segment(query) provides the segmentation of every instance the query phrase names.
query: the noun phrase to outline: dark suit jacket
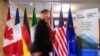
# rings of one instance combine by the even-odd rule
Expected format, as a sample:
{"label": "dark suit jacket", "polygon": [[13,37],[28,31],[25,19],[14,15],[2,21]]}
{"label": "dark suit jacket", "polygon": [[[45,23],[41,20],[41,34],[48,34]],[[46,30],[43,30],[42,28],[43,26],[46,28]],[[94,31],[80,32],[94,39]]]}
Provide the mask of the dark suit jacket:
{"label": "dark suit jacket", "polygon": [[35,33],[35,40],[31,47],[31,51],[32,53],[37,52],[42,52],[44,55],[41,56],[47,55],[45,56],[48,56],[48,53],[51,52],[52,48],[52,42],[50,40],[50,32],[46,22],[44,20],[40,20],[37,25]]}

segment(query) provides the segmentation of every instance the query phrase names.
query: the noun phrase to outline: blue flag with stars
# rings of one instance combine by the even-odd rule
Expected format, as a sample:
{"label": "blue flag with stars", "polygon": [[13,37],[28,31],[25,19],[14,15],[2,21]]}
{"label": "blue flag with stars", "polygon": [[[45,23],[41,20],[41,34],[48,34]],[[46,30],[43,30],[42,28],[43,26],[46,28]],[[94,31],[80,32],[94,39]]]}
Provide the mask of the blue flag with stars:
{"label": "blue flag with stars", "polygon": [[77,56],[76,53],[76,41],[74,29],[73,21],[71,11],[71,9],[69,9],[68,16],[68,20],[66,32],[66,36],[68,43],[68,56]]}

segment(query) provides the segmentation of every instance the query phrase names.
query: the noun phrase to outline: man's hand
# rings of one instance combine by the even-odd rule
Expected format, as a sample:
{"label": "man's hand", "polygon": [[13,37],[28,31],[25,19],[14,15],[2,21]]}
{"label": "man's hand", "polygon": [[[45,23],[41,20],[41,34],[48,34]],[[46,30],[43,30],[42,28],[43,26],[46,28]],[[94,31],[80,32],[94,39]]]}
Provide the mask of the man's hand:
{"label": "man's hand", "polygon": [[42,56],[42,53],[40,52],[37,52],[33,53],[33,56]]}

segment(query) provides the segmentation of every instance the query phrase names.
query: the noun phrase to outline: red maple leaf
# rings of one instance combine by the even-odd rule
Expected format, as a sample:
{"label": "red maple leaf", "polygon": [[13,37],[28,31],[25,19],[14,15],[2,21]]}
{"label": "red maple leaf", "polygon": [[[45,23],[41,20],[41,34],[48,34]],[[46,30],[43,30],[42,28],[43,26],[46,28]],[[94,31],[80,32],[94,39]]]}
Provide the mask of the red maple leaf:
{"label": "red maple leaf", "polygon": [[11,27],[10,30],[8,26],[7,25],[5,31],[4,35],[5,39],[12,40],[13,38],[12,33],[13,35],[13,31]]}

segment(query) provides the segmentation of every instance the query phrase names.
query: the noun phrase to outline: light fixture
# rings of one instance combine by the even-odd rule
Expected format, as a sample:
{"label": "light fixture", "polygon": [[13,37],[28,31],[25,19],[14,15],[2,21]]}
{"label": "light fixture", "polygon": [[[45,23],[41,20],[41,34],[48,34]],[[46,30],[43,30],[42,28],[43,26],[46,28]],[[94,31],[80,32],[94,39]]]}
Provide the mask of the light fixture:
{"label": "light fixture", "polygon": [[[70,4],[62,4],[62,11],[64,12],[68,12],[69,8],[70,8]],[[54,7],[56,8],[52,9],[56,12],[60,12],[61,6],[61,4],[60,4]],[[76,9],[75,8],[74,6],[71,6],[71,9],[72,11]]]}
{"label": "light fixture", "polygon": [[30,3],[31,7],[33,4],[34,3]]}

